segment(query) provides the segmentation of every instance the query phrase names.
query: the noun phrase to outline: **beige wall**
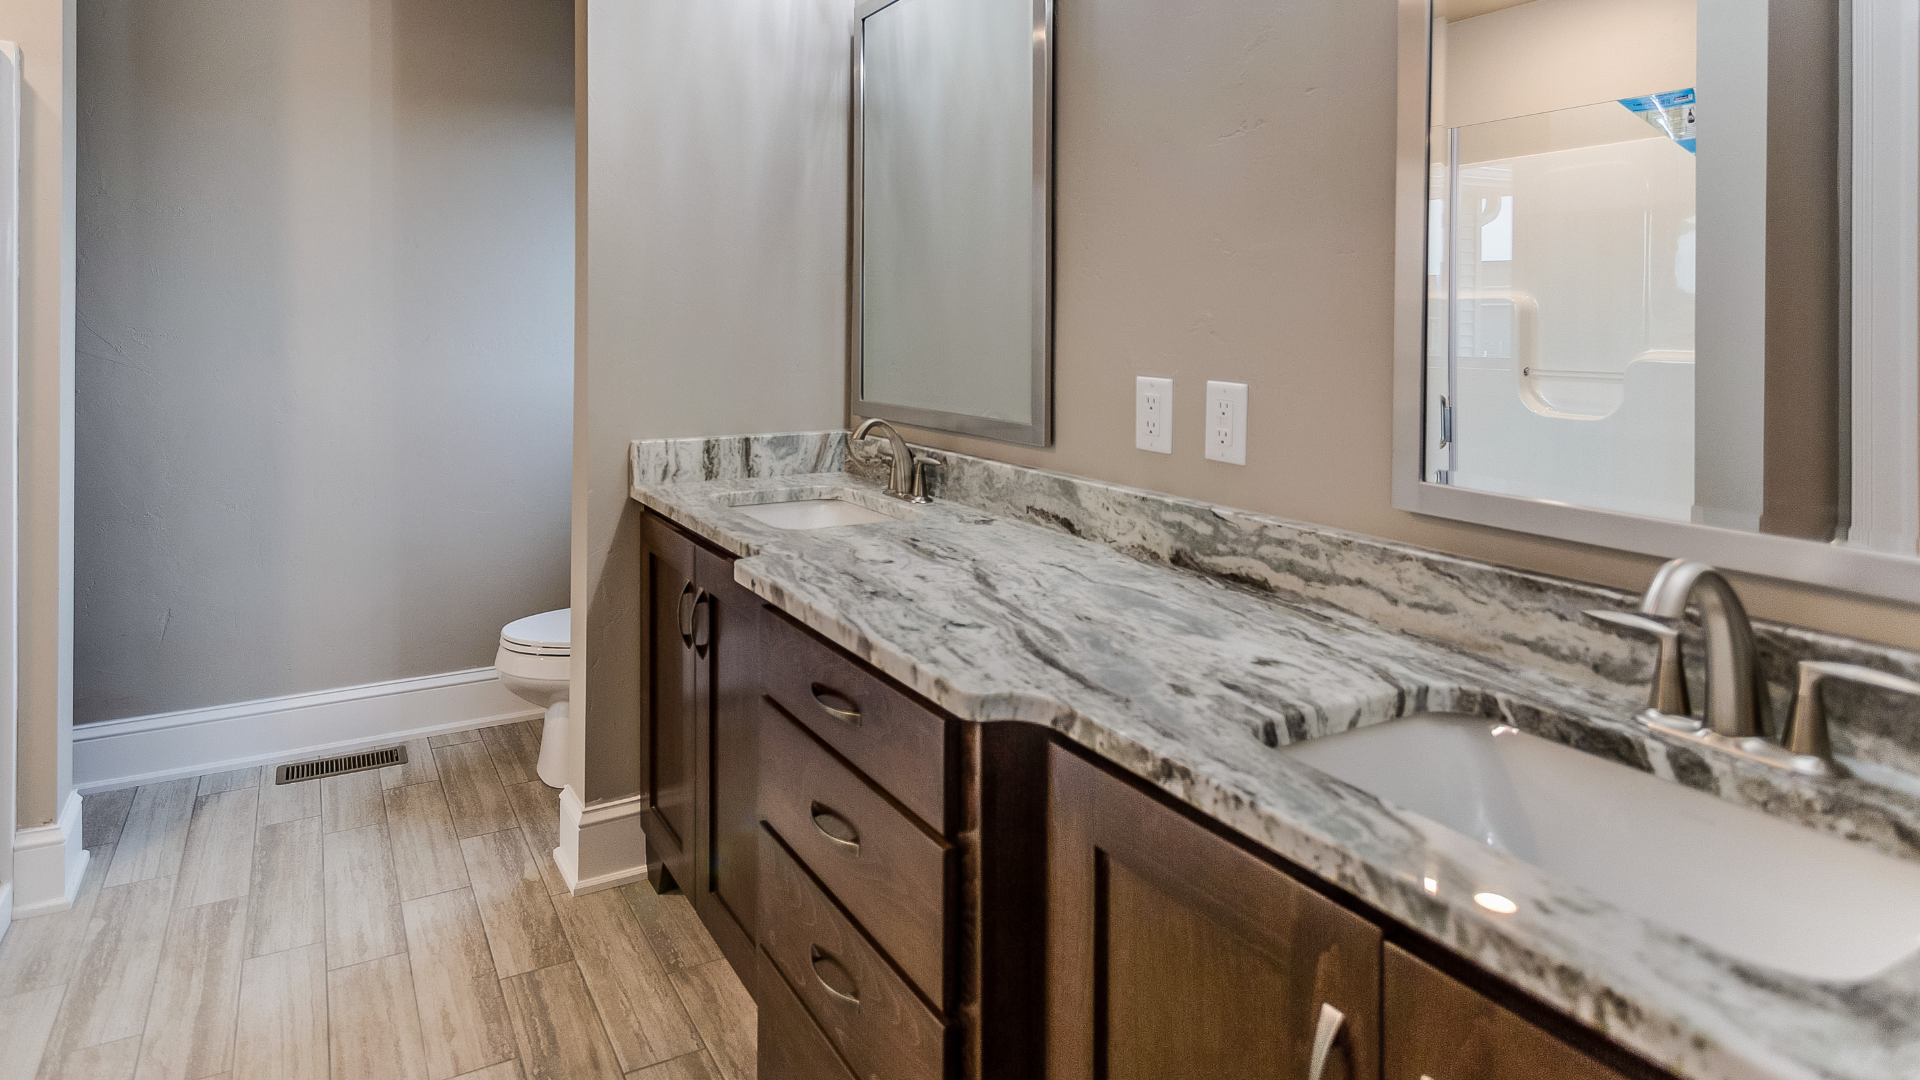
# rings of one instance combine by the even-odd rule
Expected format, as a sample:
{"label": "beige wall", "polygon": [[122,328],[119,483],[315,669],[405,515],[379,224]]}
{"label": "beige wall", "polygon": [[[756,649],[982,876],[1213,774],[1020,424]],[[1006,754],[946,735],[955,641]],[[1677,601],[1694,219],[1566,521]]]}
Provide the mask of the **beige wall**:
{"label": "beige wall", "polygon": [[1444,86],[1435,88],[1436,101],[1445,103],[1436,123],[1461,126],[1695,86],[1696,8],[1695,0],[1534,0],[1528,3],[1442,26],[1436,40],[1436,69],[1446,71]]}
{"label": "beige wall", "polygon": [[75,253],[75,0],[0,0],[0,34],[22,45],[23,62],[20,270],[21,275],[19,488],[18,756],[17,825],[23,829],[52,823],[71,789],[73,550],[73,308]]}
{"label": "beige wall", "polygon": [[626,449],[631,439],[830,428],[843,416],[849,0],[584,0],[588,27],[580,104],[586,135],[578,234],[580,272],[573,513],[574,670],[570,704],[576,723],[569,781],[587,803],[636,792],[640,779],[638,513],[628,496]]}
{"label": "beige wall", "polygon": [[[1195,7],[1150,0],[1073,0],[1057,9],[1057,446],[1039,451],[938,434],[914,433],[932,445],[1341,527],[1492,561],[1636,589],[1644,587],[1658,560],[1399,512],[1390,507],[1395,5],[1328,0],[1282,5],[1253,0],[1224,0]],[[1770,581],[1747,580],[1742,589],[1756,614],[1920,648],[1920,609]],[[1250,384],[1247,466],[1205,461],[1201,441],[1204,384],[1210,378]],[[1133,450],[1133,379],[1140,374],[1175,379],[1173,456]]]}

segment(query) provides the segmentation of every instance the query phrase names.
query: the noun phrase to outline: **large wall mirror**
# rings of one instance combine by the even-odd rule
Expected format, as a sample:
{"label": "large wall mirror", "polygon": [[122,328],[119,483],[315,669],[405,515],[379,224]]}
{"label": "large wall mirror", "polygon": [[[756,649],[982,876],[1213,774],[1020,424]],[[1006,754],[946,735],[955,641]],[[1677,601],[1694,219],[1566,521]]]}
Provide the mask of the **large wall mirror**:
{"label": "large wall mirror", "polygon": [[1662,555],[1691,555],[1737,569],[1920,602],[1920,15],[1914,0],[1402,0],[1395,504],[1406,509]]}
{"label": "large wall mirror", "polygon": [[877,0],[861,7],[855,21],[854,226],[851,398],[855,414],[1031,445],[1051,442],[1050,214],[1051,0]]}

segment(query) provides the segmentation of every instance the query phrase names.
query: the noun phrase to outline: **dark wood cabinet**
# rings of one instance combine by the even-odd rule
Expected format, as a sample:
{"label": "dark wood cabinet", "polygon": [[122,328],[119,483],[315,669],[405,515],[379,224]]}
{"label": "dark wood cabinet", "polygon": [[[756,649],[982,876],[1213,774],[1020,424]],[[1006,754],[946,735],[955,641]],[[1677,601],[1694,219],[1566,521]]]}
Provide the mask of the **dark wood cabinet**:
{"label": "dark wood cabinet", "polygon": [[1325,1080],[1379,1080],[1380,929],[1118,777],[1058,746],[1050,748],[1047,955],[1047,1080],[1172,1080],[1185,1077],[1310,1078],[1316,1036],[1329,1040],[1320,1075]]}
{"label": "dark wood cabinet", "polygon": [[1613,1070],[1399,948],[1389,945],[1385,952],[1385,1077],[1393,1080],[1627,1080],[1624,1073]]}
{"label": "dark wood cabinet", "polygon": [[646,623],[647,693],[644,782],[648,805],[642,819],[646,835],[649,878],[657,889],[694,886],[698,831],[697,782],[699,773],[697,755],[703,715],[709,711],[711,671],[702,661],[710,654],[711,624],[696,581],[695,544],[657,516],[649,515],[642,521],[643,583]]}

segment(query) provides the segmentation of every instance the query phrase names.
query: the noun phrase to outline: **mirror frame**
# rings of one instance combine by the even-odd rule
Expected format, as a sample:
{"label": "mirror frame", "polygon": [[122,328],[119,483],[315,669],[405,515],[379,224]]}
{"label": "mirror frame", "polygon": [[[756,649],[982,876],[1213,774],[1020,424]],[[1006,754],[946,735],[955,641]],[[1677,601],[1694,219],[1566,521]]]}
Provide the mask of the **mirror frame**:
{"label": "mirror frame", "polygon": [[[1432,16],[1432,0],[1399,0],[1396,163],[1393,507],[1410,512],[1661,557],[1688,557],[1727,569],[1910,603],[1920,603],[1920,556],[1588,508],[1560,501],[1490,493],[1432,483],[1424,480],[1424,384],[1427,320],[1426,264]],[[1851,42],[1873,31],[1857,13]],[[1860,297],[1849,314],[1843,307],[1843,324],[1862,318]],[[1855,235],[1863,224],[1855,217]]]}
{"label": "mirror frame", "polygon": [[852,66],[851,258],[849,288],[849,411],[856,416],[886,419],[929,430],[949,432],[1024,445],[1047,447],[1053,443],[1052,253],[1053,107],[1053,0],[1032,0],[1033,156],[1033,213],[1032,264],[1035,273],[1029,423],[1022,423],[870,400],[865,396],[862,346],[864,319],[864,25],[867,18],[892,4],[913,0],[867,0],[856,9],[852,27]]}

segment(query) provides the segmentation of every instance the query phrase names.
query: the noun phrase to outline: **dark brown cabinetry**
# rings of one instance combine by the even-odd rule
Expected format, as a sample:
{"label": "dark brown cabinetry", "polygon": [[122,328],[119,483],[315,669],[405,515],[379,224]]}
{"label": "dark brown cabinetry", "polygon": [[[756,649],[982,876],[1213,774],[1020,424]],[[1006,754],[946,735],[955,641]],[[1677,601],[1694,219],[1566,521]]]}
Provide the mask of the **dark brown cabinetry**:
{"label": "dark brown cabinetry", "polygon": [[1625,1080],[1625,1074],[1614,1071],[1391,944],[1385,950],[1385,1080]]}
{"label": "dark brown cabinetry", "polygon": [[[1195,1077],[1379,1080],[1381,930],[1115,776],[1057,746],[1049,752],[1047,1080]],[[1317,1036],[1325,1044],[1318,1073],[1312,1060]]]}
{"label": "dark brown cabinetry", "polygon": [[644,789],[649,802],[642,820],[646,835],[649,877],[657,889],[678,883],[693,891],[698,826],[696,753],[703,715],[710,711],[711,669],[704,661],[710,654],[711,612],[695,581],[695,544],[656,516],[644,519],[642,580],[647,618],[647,712]]}

